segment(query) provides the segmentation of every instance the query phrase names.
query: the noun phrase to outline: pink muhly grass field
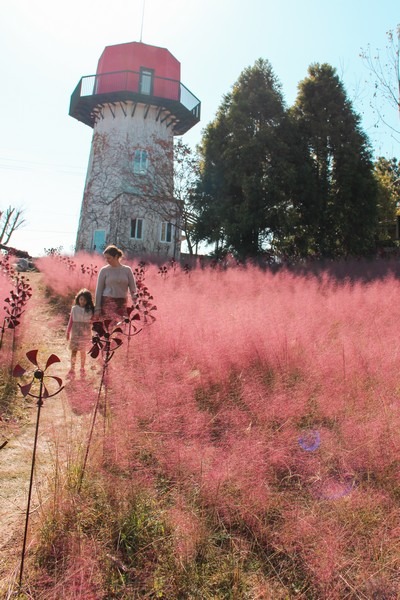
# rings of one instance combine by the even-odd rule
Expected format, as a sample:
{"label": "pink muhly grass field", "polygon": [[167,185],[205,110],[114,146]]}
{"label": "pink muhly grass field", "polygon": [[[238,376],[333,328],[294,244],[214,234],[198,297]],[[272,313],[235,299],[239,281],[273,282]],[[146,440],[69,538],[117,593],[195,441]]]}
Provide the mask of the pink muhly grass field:
{"label": "pink muhly grass field", "polygon": [[[154,298],[156,321],[131,340],[129,351],[125,340],[110,364],[109,398],[116,460],[135,477],[144,471],[156,482],[161,478],[185,495],[187,503],[209,510],[226,527],[250,537],[258,547],[301,570],[321,597],[343,598],[354,589],[370,594],[378,573],[381,587],[397,585],[400,561],[396,531],[400,531],[400,458],[399,365],[400,342],[397,324],[397,301],[400,283],[392,274],[368,283],[346,280],[339,282],[329,276],[297,275],[284,270],[275,274],[250,267],[225,270],[197,269],[188,274],[178,270],[162,278],[154,265],[147,268],[145,282]],[[81,287],[82,280],[62,269],[55,276],[54,259],[44,259],[40,267],[61,292]],[[170,511],[172,521],[186,522],[178,509]]]}
{"label": "pink muhly grass field", "polygon": [[79,253],[72,257],[68,257],[56,255],[51,257],[44,257],[36,259],[36,265],[43,275],[44,283],[52,289],[54,293],[66,296],[73,296],[82,288],[87,288],[93,293],[95,289],[96,281],[97,277],[86,270],[83,273],[82,266],[89,268],[91,267],[99,269],[106,264],[101,255],[91,255],[84,253]]}

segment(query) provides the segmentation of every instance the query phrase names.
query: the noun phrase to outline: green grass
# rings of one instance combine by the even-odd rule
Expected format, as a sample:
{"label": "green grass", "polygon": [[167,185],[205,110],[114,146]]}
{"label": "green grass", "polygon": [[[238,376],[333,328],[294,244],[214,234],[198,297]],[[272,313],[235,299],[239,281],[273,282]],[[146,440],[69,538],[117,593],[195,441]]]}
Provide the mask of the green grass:
{"label": "green grass", "polygon": [[9,369],[1,368],[0,371],[0,414],[2,421],[6,422],[13,420],[19,420],[23,418],[25,414],[24,405],[24,401],[20,396],[16,380],[10,373]]}

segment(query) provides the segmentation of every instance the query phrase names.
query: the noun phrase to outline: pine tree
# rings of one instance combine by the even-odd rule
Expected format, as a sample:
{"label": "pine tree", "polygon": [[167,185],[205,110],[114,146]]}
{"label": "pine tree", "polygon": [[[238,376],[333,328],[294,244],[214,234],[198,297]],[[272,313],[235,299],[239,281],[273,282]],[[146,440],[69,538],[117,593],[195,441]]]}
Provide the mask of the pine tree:
{"label": "pine tree", "polygon": [[378,224],[377,219],[377,189],[374,177],[371,153],[366,135],[361,130],[359,116],[355,114],[341,82],[334,68],[327,64],[309,66],[308,77],[299,84],[297,99],[292,111],[292,116],[297,124],[301,137],[308,150],[307,160],[311,165],[311,179],[307,183],[308,194],[299,195],[296,199],[296,210],[307,234],[308,251],[328,257],[355,255],[366,255],[374,250]]}
{"label": "pine tree", "polygon": [[206,128],[200,149],[201,157],[201,174],[197,200],[197,206],[200,216],[197,227],[198,236],[223,246],[244,258],[258,255],[273,243],[274,237],[286,225],[288,210],[288,196],[285,192],[285,184],[290,168],[288,144],[285,140],[286,117],[281,87],[268,61],[260,59],[253,66],[244,70],[230,92],[225,97],[213,122]]}

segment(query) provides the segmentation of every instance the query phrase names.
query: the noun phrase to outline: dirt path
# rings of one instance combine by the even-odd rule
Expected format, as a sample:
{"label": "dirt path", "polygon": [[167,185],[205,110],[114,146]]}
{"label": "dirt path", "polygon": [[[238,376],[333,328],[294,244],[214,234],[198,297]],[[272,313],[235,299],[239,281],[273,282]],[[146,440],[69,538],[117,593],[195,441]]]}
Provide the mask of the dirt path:
{"label": "dirt path", "polygon": [[[36,400],[33,400],[28,411],[29,420],[19,433],[11,437],[6,445],[0,452],[0,597],[18,575],[23,538],[37,412]],[[88,418],[88,410],[84,416],[71,409],[68,386],[56,396],[45,401],[41,411],[34,483],[31,502],[30,531],[34,530],[34,523],[43,511],[47,510],[46,504],[51,496],[51,485],[54,474],[54,466],[57,460],[66,463],[67,453],[71,451],[71,440],[75,440],[83,430]],[[26,352],[33,349],[39,349],[38,360],[41,365],[45,362],[50,354],[55,353],[62,362],[51,367],[51,375],[60,376],[66,384],[66,373],[69,368],[69,352],[66,344],[64,320],[62,316],[53,316],[45,298],[41,273],[30,273],[28,277],[33,290],[33,296],[27,307],[24,323],[24,337],[20,344],[23,351],[19,362],[28,369],[29,361],[23,359]],[[88,385],[82,391],[82,395],[89,395]]]}

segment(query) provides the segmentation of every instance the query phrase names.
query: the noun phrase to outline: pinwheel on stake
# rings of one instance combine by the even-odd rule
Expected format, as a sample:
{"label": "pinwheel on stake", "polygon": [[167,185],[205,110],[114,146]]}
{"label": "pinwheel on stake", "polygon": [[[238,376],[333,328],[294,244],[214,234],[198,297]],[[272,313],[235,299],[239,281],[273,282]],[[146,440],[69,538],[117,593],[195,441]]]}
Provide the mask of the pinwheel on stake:
{"label": "pinwheel on stake", "polygon": [[[92,341],[92,347],[88,353],[92,358],[96,358],[101,355],[103,362],[102,374],[97,397],[93,412],[84,459],[80,476],[78,487],[78,492],[80,492],[85,472],[93,434],[97,415],[100,403],[102,389],[105,382],[106,371],[109,363],[115,352],[115,350],[121,346],[123,341],[115,335],[123,333],[121,327],[117,326],[111,329],[112,320],[94,321],[92,327],[94,334]],[[107,416],[107,397],[105,393],[104,402],[104,437],[105,435],[105,428]]]}
{"label": "pinwheel on stake", "polygon": [[6,328],[13,330],[19,325],[21,317],[24,311],[23,308],[31,296],[32,294],[32,289],[30,285],[21,278],[16,280],[15,289],[10,291],[9,296],[3,301],[5,302],[4,309],[5,316],[2,324],[0,327],[0,350],[2,347],[3,338]]}
{"label": "pinwheel on stake", "polygon": [[[61,377],[45,375],[46,370],[53,364],[60,362],[59,357],[52,353],[47,360],[45,368],[42,370],[39,365],[37,360],[38,350],[32,350],[26,353],[26,357],[36,368],[33,373],[32,380],[27,384],[22,385],[18,383],[21,392],[24,397],[29,396],[36,398],[38,398],[38,406],[43,405],[43,400],[57,395],[63,388]],[[23,377],[29,372],[19,364],[14,367],[13,374],[14,377]],[[50,379],[55,381],[59,385],[55,392],[50,393],[44,382],[45,379]],[[39,395],[31,393],[31,389],[38,380],[40,383]]]}
{"label": "pinwheel on stake", "polygon": [[[4,312],[6,313],[1,326],[0,327],[0,350],[2,347],[4,334],[6,329],[14,330],[20,323],[20,319],[24,311],[19,307],[15,306],[10,308],[5,305]],[[9,302],[9,298],[5,298],[5,302]]]}
{"label": "pinwheel on stake", "polygon": [[77,265],[76,264],[73,260],[68,257],[62,256],[63,257],[59,257],[60,261],[71,271],[73,271],[75,270]]}
{"label": "pinwheel on stake", "polygon": [[[158,309],[152,302],[153,298],[148,289],[143,283],[138,283],[138,291],[136,304],[135,304],[126,308],[126,316],[117,325],[123,327],[122,334],[127,337],[128,341],[127,348],[127,353],[129,353],[130,345],[130,341],[132,337],[138,334],[142,331],[144,326],[147,326],[155,322],[156,318],[152,313],[154,311]],[[134,321],[141,321],[142,326],[140,328]]]}
{"label": "pinwheel on stake", "polygon": [[[35,368],[33,372],[31,381],[26,384],[18,384],[22,394],[25,397],[29,396],[33,398],[37,398],[37,404],[38,408],[32,458],[30,480],[25,523],[25,527],[20,569],[19,582],[21,588],[22,581],[27,535],[32,491],[35,462],[41,408],[43,405],[43,400],[55,396],[63,389],[62,380],[60,377],[48,375],[44,374],[50,366],[61,361],[55,354],[51,354],[48,358],[44,369],[41,369],[37,359],[39,350],[35,349],[26,353],[26,357]],[[13,377],[24,377],[30,372],[17,363],[13,370]],[[50,393],[45,383],[45,379],[52,379],[58,386],[56,390]],[[32,392],[39,381],[39,390],[37,394]]]}
{"label": "pinwheel on stake", "polygon": [[168,273],[168,267],[164,265],[159,268],[158,274],[165,279],[167,277]]}
{"label": "pinwheel on stake", "polygon": [[89,288],[93,277],[93,276],[97,275],[98,270],[97,265],[93,265],[91,262],[90,266],[83,264],[80,265],[82,274],[89,274],[89,282],[88,286]]}
{"label": "pinwheel on stake", "polygon": [[116,349],[122,344],[122,340],[115,335],[119,333],[123,334],[121,327],[117,326],[113,329],[109,329],[113,321],[106,319],[107,320],[93,322],[92,329],[95,333],[92,338],[92,346],[88,354],[93,358],[97,358],[101,353],[104,363],[106,364],[110,361]]}
{"label": "pinwheel on stake", "polygon": [[146,272],[146,263],[142,261],[138,263],[138,267],[134,269],[134,274],[135,278],[138,288],[143,284],[145,278]]}
{"label": "pinwheel on stake", "polygon": [[156,317],[150,313],[157,310],[157,307],[152,303],[153,297],[150,293],[146,285],[140,285],[138,293],[138,303],[137,307],[145,325],[152,324],[156,319]]}
{"label": "pinwheel on stake", "polygon": [[140,321],[140,314],[137,306],[133,305],[126,308],[126,315],[122,321],[117,324],[124,327],[122,333],[126,336],[128,341],[127,350],[129,352],[130,341],[132,337],[136,335],[142,331],[142,328],[139,328],[135,323],[135,321]]}

